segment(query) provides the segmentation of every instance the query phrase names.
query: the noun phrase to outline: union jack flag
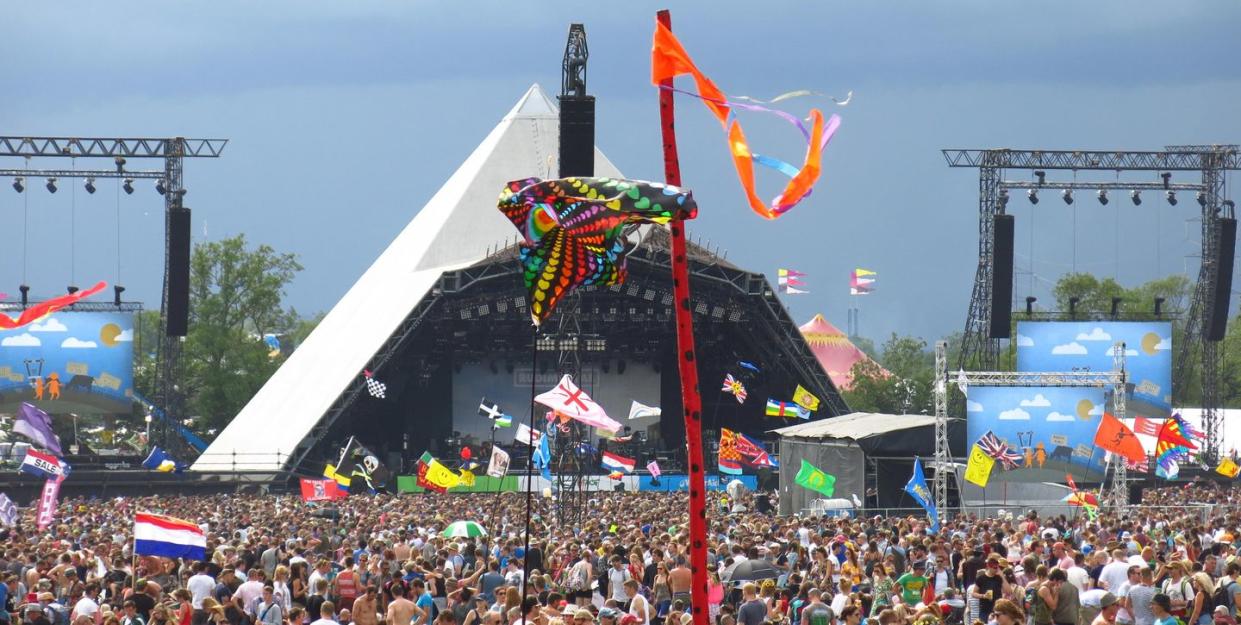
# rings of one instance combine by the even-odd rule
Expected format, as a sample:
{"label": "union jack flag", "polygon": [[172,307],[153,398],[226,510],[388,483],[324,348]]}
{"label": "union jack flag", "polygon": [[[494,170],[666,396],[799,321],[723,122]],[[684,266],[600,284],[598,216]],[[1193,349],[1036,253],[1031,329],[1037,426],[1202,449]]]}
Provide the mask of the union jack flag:
{"label": "union jack flag", "polygon": [[981,436],[977,443],[982,450],[990,457],[1001,462],[1005,470],[1017,469],[1019,463],[1022,459],[1022,455],[1018,452],[1009,448],[1007,444],[1000,439],[990,430]]}
{"label": "union jack flag", "polygon": [[741,381],[737,379],[731,374],[727,374],[723,381],[722,392],[732,393],[736,398],[738,403],[744,403],[747,396],[747,392]]}

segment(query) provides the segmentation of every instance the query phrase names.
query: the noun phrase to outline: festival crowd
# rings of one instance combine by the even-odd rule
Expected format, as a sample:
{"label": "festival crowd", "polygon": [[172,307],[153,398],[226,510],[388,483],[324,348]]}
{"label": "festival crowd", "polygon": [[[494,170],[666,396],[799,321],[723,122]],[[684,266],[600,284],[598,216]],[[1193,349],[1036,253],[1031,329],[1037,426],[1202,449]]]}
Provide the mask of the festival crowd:
{"label": "festival crowd", "polygon": [[[54,526],[36,533],[32,510],[0,535],[0,620],[9,625],[686,625],[691,622],[689,559],[685,494],[596,492],[572,520],[559,517],[552,500],[534,496],[529,547],[522,532],[527,520],[526,496],[519,494],[355,496],[326,505],[304,503],[294,496],[246,495],[62,500]],[[1142,504],[1117,514],[1104,509],[1093,522],[1083,513],[1046,517],[1033,512],[996,518],[953,517],[934,535],[925,517],[783,517],[757,511],[753,493],[719,501],[709,518],[709,613],[712,625],[1076,625],[1234,625],[1241,598],[1241,490],[1196,484],[1144,492]],[[133,556],[133,513],[141,511],[170,515],[200,524],[208,536],[205,562]],[[475,519],[492,533],[488,537],[447,538],[440,535],[449,522]]]}

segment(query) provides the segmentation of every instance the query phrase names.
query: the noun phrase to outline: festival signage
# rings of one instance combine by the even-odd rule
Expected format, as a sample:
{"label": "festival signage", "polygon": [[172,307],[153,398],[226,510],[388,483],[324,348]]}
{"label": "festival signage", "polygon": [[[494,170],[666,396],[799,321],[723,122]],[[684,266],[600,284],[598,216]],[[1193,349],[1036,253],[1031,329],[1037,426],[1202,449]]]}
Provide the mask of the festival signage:
{"label": "festival signage", "polygon": [[129,413],[132,405],[134,324],[132,314],[117,312],[78,312],[62,310],[23,326],[0,331],[0,412],[14,412],[25,401],[50,414],[80,414]]}
{"label": "festival signage", "polygon": [[1022,456],[1014,468],[1006,470],[997,466],[990,474],[990,480],[1003,481],[1057,482],[1069,471],[1087,481],[1097,481],[1103,478],[1105,452],[1094,444],[1095,435],[1104,413],[1104,389],[1091,387],[1001,387],[969,386],[967,403],[967,441],[977,441],[991,430],[1007,447]]}
{"label": "festival signage", "polygon": [[1118,322],[1074,321],[1070,322],[1018,322],[1015,342],[1017,347],[1017,370],[1023,372],[1112,371],[1117,341],[1125,343],[1125,363],[1130,389],[1126,404],[1126,418],[1141,417],[1163,419],[1171,414],[1172,331],[1170,322]]}

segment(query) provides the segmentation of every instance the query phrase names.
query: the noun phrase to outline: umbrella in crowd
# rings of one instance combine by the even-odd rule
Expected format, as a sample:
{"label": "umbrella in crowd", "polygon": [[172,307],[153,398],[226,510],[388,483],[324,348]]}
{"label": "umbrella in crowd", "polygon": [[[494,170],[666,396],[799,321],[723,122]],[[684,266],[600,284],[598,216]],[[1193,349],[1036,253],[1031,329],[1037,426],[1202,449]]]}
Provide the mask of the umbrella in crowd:
{"label": "umbrella in crowd", "polygon": [[476,537],[488,535],[486,531],[479,523],[471,521],[457,521],[448,525],[443,531],[441,535],[445,537]]}

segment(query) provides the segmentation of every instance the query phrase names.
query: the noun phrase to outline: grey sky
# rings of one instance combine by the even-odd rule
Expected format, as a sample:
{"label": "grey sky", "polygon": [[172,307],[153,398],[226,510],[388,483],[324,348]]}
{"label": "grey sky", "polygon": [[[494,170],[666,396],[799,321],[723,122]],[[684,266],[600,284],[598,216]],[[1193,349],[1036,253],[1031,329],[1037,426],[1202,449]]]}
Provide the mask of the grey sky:
{"label": "grey sky", "polygon": [[[228,137],[232,143],[219,161],[187,161],[186,180],[198,240],[239,233],[299,255],[307,268],[290,290],[289,301],[304,313],[327,309],[344,292],[533,81],[556,91],[567,23],[585,22],[590,46],[589,87],[599,99],[598,145],[631,178],[661,178],[655,90],[648,85],[650,36],[656,4],[641,2],[219,2],[30,2],[6,13],[5,69],[0,70],[0,134],[117,135]],[[698,103],[682,98],[678,114],[684,179],[703,207],[690,232],[721,246],[735,263],[773,276],[779,265],[807,271],[811,294],[785,300],[799,322],[819,311],[844,328],[848,273],[856,265],[879,271],[878,293],[861,301],[863,334],[879,338],[893,331],[933,338],[962,327],[976,260],[976,173],[946,168],[940,147],[1158,148],[1168,143],[1241,143],[1241,5],[1235,2],[695,2],[673,7],[674,28],[701,66],[731,95],[769,96],[797,88],[856,95],[848,108],[804,99],[786,103],[797,114],[813,103],[841,114],[845,123],[826,153],[824,178],[812,198],[779,221],[767,223],[745,208],[716,123]],[[22,214],[29,201],[27,279],[41,296],[59,292],[74,273],[79,284],[116,277],[116,187],[106,182],[94,197],[77,188],[75,210],[68,183],[53,197],[36,181],[25,199],[3,183],[0,194],[6,260],[0,263],[0,292],[14,293],[22,278]],[[1076,205],[1076,266],[1132,284],[1169,272],[1196,271],[1192,199],[1172,208],[1152,197],[1136,210],[1126,199],[1101,208],[1090,195]],[[1016,198],[1019,300],[1031,291],[1046,302],[1048,281],[1073,268],[1073,210],[1051,195],[1038,205],[1032,229],[1029,203]],[[121,196],[121,283],[151,307],[158,305],[162,259],[161,199],[145,184],[132,196]],[[780,122],[750,115],[744,119],[755,148],[795,160],[801,151],[794,131]],[[773,196],[783,181],[764,177],[762,195]],[[71,221],[75,226],[76,255],[68,252]]]}

